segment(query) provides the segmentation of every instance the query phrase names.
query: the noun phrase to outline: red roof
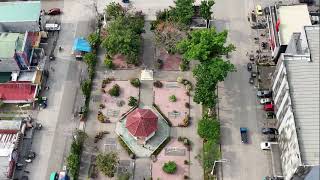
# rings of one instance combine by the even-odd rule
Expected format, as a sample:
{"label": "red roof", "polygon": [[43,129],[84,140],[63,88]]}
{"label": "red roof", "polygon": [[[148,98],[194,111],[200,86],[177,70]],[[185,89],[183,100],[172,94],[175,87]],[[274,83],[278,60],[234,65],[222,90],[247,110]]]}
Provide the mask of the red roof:
{"label": "red roof", "polygon": [[139,137],[148,137],[149,135],[157,130],[157,122],[158,118],[156,114],[154,114],[151,110],[147,109],[142,109],[138,108],[135,110],[127,116],[126,127],[130,133],[134,136]]}
{"label": "red roof", "polygon": [[24,102],[29,101],[27,102],[33,101],[33,99],[36,93],[36,85],[30,83],[22,82],[10,82],[8,83],[4,83],[0,84],[0,100],[4,101],[19,101]]}

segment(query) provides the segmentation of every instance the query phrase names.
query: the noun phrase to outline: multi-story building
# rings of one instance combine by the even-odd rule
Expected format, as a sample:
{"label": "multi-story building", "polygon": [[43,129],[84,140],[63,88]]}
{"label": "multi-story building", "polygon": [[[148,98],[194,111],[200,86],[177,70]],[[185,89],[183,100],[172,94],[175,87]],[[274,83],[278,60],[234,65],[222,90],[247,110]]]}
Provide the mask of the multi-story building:
{"label": "multi-story building", "polygon": [[41,7],[40,1],[17,1],[13,2],[0,2],[0,32],[16,32],[23,33],[27,31],[36,32],[36,31],[40,31],[40,25],[41,19],[40,15]]}
{"label": "multi-story building", "polygon": [[320,164],[320,128],[319,103],[320,99],[319,90],[319,62],[320,26],[304,26],[299,33],[293,33],[284,53],[280,55],[272,81],[273,96],[279,134],[279,145],[281,152],[281,159],[283,174],[286,180],[297,179],[302,179],[306,177],[311,170],[319,172]]}
{"label": "multi-story building", "polygon": [[270,13],[266,14],[269,33],[269,43],[271,48],[272,56],[276,62],[281,53],[284,53],[289,42],[291,37],[292,33],[296,32],[300,32],[304,25],[311,25],[311,21],[309,15],[308,8],[306,4],[297,4],[295,5],[279,5],[281,6],[276,5],[268,7]]}

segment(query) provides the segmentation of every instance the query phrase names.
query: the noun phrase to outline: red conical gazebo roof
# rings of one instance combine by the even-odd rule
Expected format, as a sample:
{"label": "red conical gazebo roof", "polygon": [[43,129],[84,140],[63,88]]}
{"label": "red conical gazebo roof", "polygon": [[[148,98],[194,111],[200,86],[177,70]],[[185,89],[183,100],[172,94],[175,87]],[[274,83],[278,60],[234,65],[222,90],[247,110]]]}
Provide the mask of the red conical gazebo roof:
{"label": "red conical gazebo roof", "polygon": [[142,109],[138,108],[132,112],[127,116],[126,127],[130,133],[134,136],[139,137],[147,137],[151,134],[157,130],[157,123],[158,119],[157,115],[150,110],[148,109]]}

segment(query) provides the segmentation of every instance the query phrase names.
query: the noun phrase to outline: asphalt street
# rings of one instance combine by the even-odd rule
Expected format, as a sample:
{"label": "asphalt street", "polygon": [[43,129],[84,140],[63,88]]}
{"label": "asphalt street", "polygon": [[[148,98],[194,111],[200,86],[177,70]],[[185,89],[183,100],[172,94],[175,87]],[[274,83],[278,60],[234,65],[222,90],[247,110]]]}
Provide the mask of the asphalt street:
{"label": "asphalt street", "polygon": [[[271,156],[270,152],[261,150],[260,145],[262,138],[260,131],[263,123],[263,113],[262,108],[258,103],[256,96],[256,89],[248,83],[249,77],[249,73],[246,69],[246,63],[250,61],[246,56],[246,52],[252,50],[256,50],[252,41],[255,34],[250,28],[247,18],[247,14],[254,8],[253,2],[245,0],[239,1],[226,0],[222,1],[217,1],[214,8],[217,30],[227,29],[229,32],[229,42],[233,43],[236,47],[236,51],[232,53],[230,61],[235,64],[237,71],[230,74],[225,81],[219,84],[219,115],[221,122],[221,132],[222,158],[228,161],[222,164],[223,180],[257,180],[271,174]],[[247,127],[249,130],[249,144],[242,144],[239,129],[241,127]]]}
{"label": "asphalt street", "polygon": [[78,104],[79,98],[83,98],[79,96],[80,84],[80,74],[83,70],[84,66],[82,62],[75,61],[75,59],[72,55],[72,46],[75,37],[86,36],[92,31],[92,22],[94,22],[95,12],[93,6],[93,1],[87,1],[76,0],[72,1],[42,1],[42,8],[46,10],[55,7],[61,8],[63,12],[61,16],[61,29],[57,43],[57,47],[60,46],[64,49],[61,52],[56,49],[55,54],[56,60],[49,63],[49,77],[47,84],[51,89],[44,95],[48,97],[48,107],[38,113],[37,120],[43,124],[43,130],[36,134],[33,141],[32,150],[37,153],[37,158],[31,164],[26,167],[29,172],[30,170],[29,179],[48,179],[51,172],[63,170],[62,169],[65,164],[65,159],[68,153],[72,139],[72,133],[79,125],[79,121],[75,119],[74,115]]}

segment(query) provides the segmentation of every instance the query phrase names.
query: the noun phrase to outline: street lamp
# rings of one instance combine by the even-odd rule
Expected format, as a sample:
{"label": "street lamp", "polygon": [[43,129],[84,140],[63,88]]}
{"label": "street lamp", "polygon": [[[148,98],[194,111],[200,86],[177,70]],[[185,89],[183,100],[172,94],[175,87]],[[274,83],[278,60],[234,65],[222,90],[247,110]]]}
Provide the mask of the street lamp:
{"label": "street lamp", "polygon": [[215,166],[216,163],[221,162],[219,163],[227,162],[227,160],[225,159],[222,159],[214,161],[213,167],[212,168],[211,175],[213,175]]}

